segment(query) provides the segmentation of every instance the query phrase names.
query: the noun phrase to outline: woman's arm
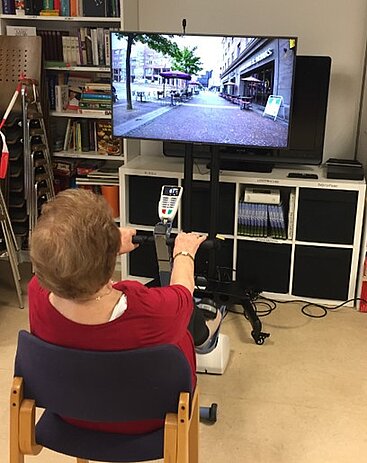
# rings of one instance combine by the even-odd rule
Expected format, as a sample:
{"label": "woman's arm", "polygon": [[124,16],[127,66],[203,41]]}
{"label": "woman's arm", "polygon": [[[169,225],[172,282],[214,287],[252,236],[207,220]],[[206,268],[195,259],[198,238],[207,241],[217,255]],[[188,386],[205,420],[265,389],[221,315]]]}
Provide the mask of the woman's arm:
{"label": "woman's arm", "polygon": [[173,252],[173,265],[170,282],[171,285],[178,284],[184,286],[193,294],[195,285],[194,282],[194,260],[197,251],[202,242],[206,240],[206,237],[195,233],[187,233],[181,232],[176,236]]}

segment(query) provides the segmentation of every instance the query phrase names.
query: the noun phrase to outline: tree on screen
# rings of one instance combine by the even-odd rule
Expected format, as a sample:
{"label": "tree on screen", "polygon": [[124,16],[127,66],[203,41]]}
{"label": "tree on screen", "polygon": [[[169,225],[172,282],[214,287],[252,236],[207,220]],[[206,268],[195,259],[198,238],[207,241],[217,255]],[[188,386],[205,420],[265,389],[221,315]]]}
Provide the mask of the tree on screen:
{"label": "tree on screen", "polygon": [[188,74],[197,74],[202,70],[200,58],[199,56],[195,56],[195,52],[197,48],[196,46],[190,50],[187,46],[182,49],[178,47],[175,48],[172,56],[173,60],[172,69],[187,73]]}
{"label": "tree on screen", "polygon": [[165,36],[157,34],[148,34],[126,33],[120,33],[117,38],[127,40],[126,57],[126,91],[127,109],[132,111],[133,107],[132,105],[131,84],[131,65],[130,63],[132,46],[138,42],[145,44],[150,48],[165,55],[173,56],[177,51],[178,46],[175,42],[168,39]]}

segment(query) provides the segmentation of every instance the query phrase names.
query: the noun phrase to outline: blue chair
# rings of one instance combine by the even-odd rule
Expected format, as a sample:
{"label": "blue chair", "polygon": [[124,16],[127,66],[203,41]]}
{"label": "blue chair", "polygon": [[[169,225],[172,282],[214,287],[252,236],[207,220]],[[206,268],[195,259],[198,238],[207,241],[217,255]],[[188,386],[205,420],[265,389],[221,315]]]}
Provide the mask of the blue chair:
{"label": "blue chair", "polygon": [[[199,419],[198,390],[192,391],[190,367],[182,352],[172,344],[119,352],[86,351],[66,348],[47,343],[25,331],[20,331],[15,362],[15,373],[10,402],[10,463],[24,463],[24,455],[36,455],[45,447],[63,454],[76,457],[78,463],[86,463],[90,460],[116,462],[136,462],[164,458],[164,463],[198,463],[198,439]],[[60,415],[88,421],[107,422],[119,422],[150,419],[165,419],[165,427],[150,433],[139,435],[126,435],[83,429],[65,422]],[[37,407],[46,409],[36,424],[35,411]]]}

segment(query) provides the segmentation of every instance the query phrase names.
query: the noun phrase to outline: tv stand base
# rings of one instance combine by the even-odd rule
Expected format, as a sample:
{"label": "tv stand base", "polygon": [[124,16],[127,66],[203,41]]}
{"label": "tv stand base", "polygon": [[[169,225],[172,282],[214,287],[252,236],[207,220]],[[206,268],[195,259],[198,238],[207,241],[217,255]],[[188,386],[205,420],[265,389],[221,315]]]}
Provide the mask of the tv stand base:
{"label": "tv stand base", "polygon": [[[237,171],[254,172],[267,173],[271,173],[274,167],[274,164],[270,163],[252,162],[236,160],[232,160],[228,159],[228,160],[221,158],[219,162],[219,169],[222,170]],[[210,163],[208,163],[206,168],[210,169]]]}

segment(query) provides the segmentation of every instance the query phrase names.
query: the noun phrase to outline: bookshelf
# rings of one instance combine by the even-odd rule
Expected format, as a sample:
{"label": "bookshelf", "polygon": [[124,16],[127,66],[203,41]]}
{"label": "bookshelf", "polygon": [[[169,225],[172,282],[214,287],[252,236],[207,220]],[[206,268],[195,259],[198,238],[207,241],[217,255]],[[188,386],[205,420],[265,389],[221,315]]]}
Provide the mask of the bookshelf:
{"label": "bookshelf", "polygon": [[96,17],[74,16],[50,16],[30,15],[26,15],[6,14],[0,13],[0,19],[6,21],[12,21],[12,23],[16,22],[16,26],[24,23],[24,21],[50,22],[61,23],[61,22],[68,23],[93,23],[97,22],[102,23],[114,23],[120,25],[121,21],[121,17]]}
{"label": "bookshelf", "polygon": [[[96,11],[92,11],[93,16],[85,15],[91,8],[95,8],[94,2],[87,0],[69,0],[69,6],[73,4],[77,6],[77,11],[72,15],[69,9],[69,15],[13,14],[4,14],[4,7],[11,5],[11,0],[2,0],[0,16],[0,35],[6,35],[8,26],[15,27],[27,34],[35,34],[43,36],[43,48],[45,57],[44,68],[51,107],[49,112],[50,120],[50,138],[53,142],[52,150],[54,158],[70,162],[75,166],[89,164],[99,167],[103,164],[118,166],[125,161],[125,150],[121,141],[119,154],[110,155],[100,152],[97,133],[90,135],[91,149],[87,151],[81,149],[81,142],[72,144],[66,149],[65,139],[67,126],[69,122],[78,129],[79,121],[88,120],[89,130],[97,131],[98,121],[110,121],[111,113],[104,110],[82,112],[65,110],[57,112],[50,90],[52,78],[56,78],[67,85],[69,78],[76,76],[83,80],[108,82],[110,78],[109,53],[109,44],[107,38],[107,29],[118,29],[123,27],[122,11],[124,0],[118,0],[98,2],[105,5],[104,15],[97,16]],[[97,45],[91,57],[86,61],[86,52],[84,52],[84,62],[75,62],[83,60],[82,50],[74,50],[80,53],[76,60],[65,60],[62,37],[73,37],[80,42],[80,31],[93,31],[97,34],[97,30],[103,34],[103,43]],[[107,180],[97,179],[85,183],[96,185],[108,184]],[[82,185],[86,182],[77,176],[76,185]],[[107,8],[111,12],[112,7],[114,16],[108,16]],[[55,5],[60,2],[55,1]]]}
{"label": "bookshelf", "polygon": [[[294,179],[286,177],[290,169],[274,169],[271,174],[243,172],[222,171],[220,177],[220,203],[218,232],[226,238],[223,242],[218,265],[233,270],[232,277],[244,282],[252,283],[263,290],[264,296],[278,300],[300,299],[312,302],[335,305],[358,296],[360,289],[361,264],[360,255],[366,188],[365,181],[335,180],[327,179],[323,167],[307,167],[300,172],[318,174],[318,179]],[[141,234],[151,234],[155,223],[158,221],[156,208],[161,186],[166,183],[181,185],[183,180],[183,159],[146,154],[135,157],[120,168],[120,206],[125,213],[121,218],[121,226],[134,226]],[[238,227],[240,215],[239,206],[245,187],[274,188],[280,189],[286,217],[286,239],[281,239],[271,236],[263,237],[241,235]],[[209,195],[208,174],[205,165],[196,165],[194,169],[192,230],[206,234],[209,221]],[[149,263],[154,261],[154,250],[145,245],[122,259],[122,278],[137,276],[154,279],[156,269]],[[199,274],[205,267],[206,255],[199,251],[195,269]],[[182,221],[180,211],[174,227],[175,232],[181,229]],[[144,206],[143,210],[136,211],[130,197]],[[202,204],[199,211],[194,204]],[[355,306],[353,299],[347,306]]]}
{"label": "bookshelf", "polygon": [[97,111],[92,113],[82,113],[63,111],[50,111],[50,116],[56,117],[71,118],[81,118],[102,119],[111,119],[111,115],[107,114],[103,112],[98,113]]}

